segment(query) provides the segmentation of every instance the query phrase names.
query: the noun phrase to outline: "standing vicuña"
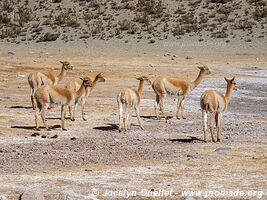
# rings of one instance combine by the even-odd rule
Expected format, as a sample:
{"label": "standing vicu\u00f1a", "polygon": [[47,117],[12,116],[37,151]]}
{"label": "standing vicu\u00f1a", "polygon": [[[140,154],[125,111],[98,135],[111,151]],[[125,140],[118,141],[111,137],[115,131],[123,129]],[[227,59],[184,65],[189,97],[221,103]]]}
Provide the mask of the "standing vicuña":
{"label": "standing vicu\u00f1a", "polygon": [[151,84],[151,82],[147,77],[143,76],[136,79],[140,81],[137,91],[130,88],[125,88],[121,90],[117,97],[117,101],[119,110],[119,131],[121,131],[123,126],[123,128],[126,132],[127,130],[128,122],[129,118],[131,115],[131,109],[134,108],[136,113],[137,118],[140,126],[143,131],[144,129],[141,122],[139,111],[141,96],[142,93],[144,88],[144,83],[145,81]]}
{"label": "standing vicu\u00f1a", "polygon": [[35,106],[34,99],[34,94],[37,89],[38,88],[42,85],[57,85],[58,81],[61,81],[65,76],[67,71],[73,69],[73,65],[72,67],[69,62],[65,61],[59,61],[62,63],[62,67],[61,72],[57,75],[50,71],[48,72],[35,72],[31,73],[28,77],[28,82],[30,86],[31,90],[31,100],[33,109],[35,109],[34,104]]}
{"label": "standing vicu\u00f1a", "polygon": [[[73,121],[75,120],[75,115],[76,107],[79,105],[81,105],[82,116],[83,120],[87,120],[86,119],[84,116],[84,106],[86,102],[86,98],[89,97],[92,91],[95,87],[97,82],[105,82],[105,78],[102,75],[102,73],[99,73],[92,82],[92,87],[87,87],[85,96],[79,100],[81,101],[74,105],[73,112],[71,112],[72,108],[70,107],[69,106],[69,111],[72,122]],[[70,81],[66,86],[66,88],[71,90],[74,91],[78,91],[79,87],[80,89],[80,84],[76,81]]]}
{"label": "standing vicu\u00f1a", "polygon": [[235,77],[234,77],[230,80],[229,81],[226,77],[225,79],[227,83],[227,87],[225,95],[215,90],[208,90],[203,93],[200,100],[200,105],[202,110],[202,114],[204,131],[204,141],[207,142],[206,135],[208,123],[207,121],[208,115],[208,111],[210,114],[210,129],[212,141],[213,142],[215,141],[213,133],[214,133],[214,124],[213,122],[215,121],[217,129],[217,141],[220,142],[221,140],[221,122],[223,114],[227,109],[231,97],[232,89],[236,90],[237,89],[237,85],[235,81]]}
{"label": "standing vicu\u00f1a", "polygon": [[81,101],[79,100],[85,96],[87,87],[92,87],[92,82],[90,78],[86,77],[87,78],[80,78],[84,81],[83,82],[78,91],[72,91],[60,86],[50,86],[46,85],[42,86],[36,90],[35,95],[37,106],[35,110],[35,122],[37,131],[39,129],[38,122],[38,109],[41,114],[42,120],[44,124],[46,129],[49,130],[49,129],[46,122],[46,112],[49,106],[53,104],[62,106],[61,107],[61,112],[62,130],[66,130],[65,127],[65,122],[66,106],[72,106],[77,104],[77,103]]}
{"label": "standing vicu\u00f1a", "polygon": [[184,112],[184,105],[185,97],[195,88],[199,85],[205,75],[209,75],[211,73],[208,67],[204,66],[202,67],[198,67],[200,70],[198,77],[192,82],[181,80],[174,78],[168,78],[160,76],[161,77],[157,77],[155,81],[153,82],[152,87],[153,88],[156,95],[155,108],[156,117],[159,119],[159,109],[165,117],[166,123],[167,121],[167,117],[165,114],[163,107],[163,101],[165,97],[169,94],[178,95],[176,118],[179,119],[179,113],[181,109],[181,115],[183,119],[185,119]]}

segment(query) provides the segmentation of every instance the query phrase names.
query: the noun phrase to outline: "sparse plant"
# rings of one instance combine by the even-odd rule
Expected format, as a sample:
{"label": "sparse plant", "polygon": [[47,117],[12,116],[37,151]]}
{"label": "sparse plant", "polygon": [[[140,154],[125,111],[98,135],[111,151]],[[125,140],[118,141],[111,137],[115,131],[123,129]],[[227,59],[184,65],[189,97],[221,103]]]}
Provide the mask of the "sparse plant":
{"label": "sparse plant", "polygon": [[267,17],[267,7],[261,6],[257,6],[254,11],[253,14],[253,18],[258,21],[259,21],[264,18]]}
{"label": "sparse plant", "polygon": [[138,11],[142,11],[147,13],[150,14],[154,14],[152,15],[157,14],[155,15],[160,16],[162,13],[164,8],[163,7],[162,1],[160,0],[138,0],[138,1],[136,5]]}
{"label": "sparse plant", "polygon": [[19,34],[20,36],[21,31],[21,27],[16,26],[12,26],[12,27],[5,29],[3,29],[1,34],[0,37],[1,39],[8,38],[16,38]]}
{"label": "sparse plant", "polygon": [[27,7],[19,7],[18,10],[19,19],[19,23],[22,27],[25,23],[29,23],[28,22],[33,20],[34,16],[33,17],[33,13],[31,9]]}
{"label": "sparse plant", "polygon": [[56,33],[45,33],[42,37],[41,36],[37,42],[45,42],[56,41],[58,38],[60,34]]}
{"label": "sparse plant", "polygon": [[120,30],[124,31],[132,29],[132,26],[134,26],[133,22],[129,20],[125,19],[123,20],[118,22],[118,23]]}
{"label": "sparse plant", "polygon": [[0,16],[0,24],[4,23],[2,24],[8,24],[10,22],[10,18],[6,15],[8,14],[1,13]]}

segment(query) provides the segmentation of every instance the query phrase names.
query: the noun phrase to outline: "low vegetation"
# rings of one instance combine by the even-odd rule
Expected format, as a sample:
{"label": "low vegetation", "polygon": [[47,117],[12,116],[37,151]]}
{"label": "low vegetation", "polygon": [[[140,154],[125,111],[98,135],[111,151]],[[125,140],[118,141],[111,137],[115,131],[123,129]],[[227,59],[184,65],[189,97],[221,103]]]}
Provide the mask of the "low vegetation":
{"label": "low vegetation", "polygon": [[128,40],[133,39],[137,41],[146,40],[150,43],[152,37],[154,41],[172,38],[179,39],[185,36],[196,36],[205,41],[205,37],[200,37],[203,35],[214,38],[245,38],[248,33],[252,33],[259,38],[264,38],[266,34],[267,18],[267,9],[266,1],[262,0],[246,0],[238,2],[229,0],[195,0],[191,1],[183,0],[179,1],[173,0],[164,1],[160,0],[123,0],[119,1],[111,0],[76,0],[72,1],[66,6],[62,0],[40,1],[29,2],[28,0],[4,0],[0,2],[0,39],[7,40],[12,38],[11,42],[30,41],[42,42],[49,41],[62,40],[66,42],[81,39],[85,41],[90,38],[105,40],[114,38]]}

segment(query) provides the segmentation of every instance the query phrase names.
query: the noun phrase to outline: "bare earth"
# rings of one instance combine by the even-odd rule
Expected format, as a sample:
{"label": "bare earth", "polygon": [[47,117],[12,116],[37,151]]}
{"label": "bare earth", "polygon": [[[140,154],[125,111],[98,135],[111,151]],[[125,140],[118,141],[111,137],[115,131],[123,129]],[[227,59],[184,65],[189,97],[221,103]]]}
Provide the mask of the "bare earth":
{"label": "bare earth", "polygon": [[[41,187],[47,199],[87,199],[94,198],[105,199],[102,195],[106,189],[113,190],[121,190],[125,189],[140,191],[144,189],[151,191],[162,189],[174,191],[173,198],[182,199],[181,192],[185,190],[250,190],[263,191],[263,199],[267,197],[266,183],[267,177],[267,87],[267,62],[266,45],[260,43],[255,46],[226,46],[198,47],[190,46],[185,47],[158,44],[154,46],[127,44],[117,44],[115,50],[113,42],[107,43],[100,42],[93,45],[63,44],[48,45],[44,44],[20,45],[1,43],[0,56],[0,110],[0,193],[11,199],[17,199],[24,190],[30,187]],[[38,132],[34,131],[34,114],[30,102],[30,92],[27,79],[29,73],[36,70],[53,69],[58,72],[61,66],[58,60],[69,60],[74,66],[73,72],[69,73],[63,83],[87,75],[93,78],[99,72],[103,72],[106,82],[97,85],[86,105],[86,122],[81,119],[80,108],[75,122],[66,119],[68,131],[62,132],[60,128],[60,108],[53,108],[48,111],[48,124],[54,127],[50,132],[43,130]],[[117,92],[124,87],[136,87],[138,83],[135,76],[146,75],[153,81],[160,74],[184,79],[193,80],[198,74],[197,66],[206,65],[212,70],[212,74],[207,78],[188,96],[185,106],[187,119],[181,121],[171,117],[169,125],[162,120],[157,121],[154,116],[154,93],[150,85],[146,85],[141,104],[141,113],[146,131],[141,131],[137,124],[136,118],[132,116],[132,126],[128,133],[119,133],[117,129],[118,118],[116,100]],[[223,76],[230,78],[236,76],[239,91],[234,91],[229,107],[223,118],[223,143],[203,143],[203,136],[199,99],[202,92],[209,88],[214,88],[224,93],[226,85]],[[169,97],[165,103],[165,107],[170,117],[175,114],[176,106],[175,97]],[[137,195],[134,199],[142,199],[141,195]],[[36,137],[30,136],[34,133],[39,133]],[[221,147],[226,149],[214,151]],[[193,59],[185,59],[186,55]],[[93,194],[98,190],[98,195]]]}

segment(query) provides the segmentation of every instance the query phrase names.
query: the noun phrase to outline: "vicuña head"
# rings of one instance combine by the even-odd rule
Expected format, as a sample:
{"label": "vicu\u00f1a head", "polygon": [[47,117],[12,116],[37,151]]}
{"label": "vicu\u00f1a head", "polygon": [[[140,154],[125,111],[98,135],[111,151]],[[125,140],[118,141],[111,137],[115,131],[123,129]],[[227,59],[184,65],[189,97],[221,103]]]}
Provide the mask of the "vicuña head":
{"label": "vicu\u00f1a head", "polygon": [[152,83],[149,79],[149,78],[145,76],[140,76],[142,77],[137,77],[136,79],[141,81],[145,81],[150,84]]}
{"label": "vicu\u00f1a head", "polygon": [[211,72],[207,66],[206,65],[202,65],[204,66],[198,67],[200,69],[200,73],[204,75],[210,75],[211,73]]}
{"label": "vicu\u00f1a head", "polygon": [[93,85],[93,83],[91,79],[89,78],[91,77],[86,77],[84,78],[79,78],[83,81],[82,84],[83,84],[85,88],[90,87],[94,86]]}
{"label": "vicu\u00f1a head", "polygon": [[67,71],[69,70],[73,70],[73,66],[71,65],[70,64],[68,61],[60,61],[61,64],[63,64],[62,68]]}
{"label": "vicu\u00f1a head", "polygon": [[237,84],[235,80],[235,77],[231,78],[233,79],[227,79],[225,76],[224,78],[227,83],[227,89],[229,86],[229,89],[237,90]]}
{"label": "vicu\u00f1a head", "polygon": [[100,72],[95,78],[96,81],[97,79],[97,82],[105,82],[106,81],[102,74],[102,72]]}

